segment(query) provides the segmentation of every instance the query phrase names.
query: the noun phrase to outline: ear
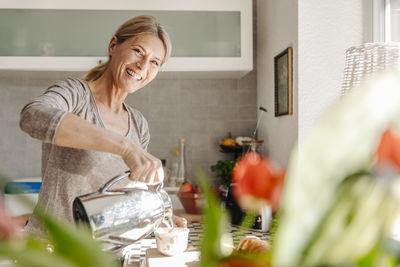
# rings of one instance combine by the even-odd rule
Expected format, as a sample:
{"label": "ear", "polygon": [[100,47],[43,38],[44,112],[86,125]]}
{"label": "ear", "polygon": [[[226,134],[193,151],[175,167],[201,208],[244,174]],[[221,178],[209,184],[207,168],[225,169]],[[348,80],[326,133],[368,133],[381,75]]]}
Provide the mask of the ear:
{"label": "ear", "polygon": [[115,36],[114,35],[110,41],[108,48],[108,52],[109,56],[113,56],[112,55],[114,52],[117,45],[117,37]]}

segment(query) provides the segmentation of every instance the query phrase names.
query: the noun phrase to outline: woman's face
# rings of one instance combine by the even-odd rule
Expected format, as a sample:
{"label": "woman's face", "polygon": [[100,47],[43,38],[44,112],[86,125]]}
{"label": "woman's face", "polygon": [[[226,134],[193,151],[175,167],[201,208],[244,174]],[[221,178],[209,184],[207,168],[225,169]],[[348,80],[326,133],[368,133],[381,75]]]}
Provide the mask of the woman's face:
{"label": "woman's face", "polygon": [[117,87],[131,93],[143,87],[155,78],[157,74],[165,54],[165,49],[163,43],[159,38],[152,34],[143,34],[129,39],[118,45],[115,36],[111,41],[109,47],[109,55],[111,56],[110,69]]}

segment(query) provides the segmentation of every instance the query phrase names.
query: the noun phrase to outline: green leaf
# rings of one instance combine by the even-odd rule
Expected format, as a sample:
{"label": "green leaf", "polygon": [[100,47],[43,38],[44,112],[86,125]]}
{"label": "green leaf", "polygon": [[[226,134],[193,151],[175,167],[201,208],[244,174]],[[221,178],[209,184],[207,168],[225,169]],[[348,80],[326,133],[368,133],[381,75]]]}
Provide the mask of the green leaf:
{"label": "green leaf", "polygon": [[16,266],[33,267],[68,267],[77,266],[67,259],[55,253],[51,253],[45,248],[47,247],[43,242],[33,238],[29,238],[28,240],[22,241],[6,241],[0,242],[0,258],[10,260],[14,262]]}
{"label": "green leaf", "polygon": [[[50,214],[44,211],[40,204],[35,207],[35,215],[42,223],[48,234],[49,241],[42,240],[35,237],[29,237],[24,241],[6,241],[0,242],[0,258],[17,260],[19,266],[48,266],[67,267],[71,266],[94,267],[108,267],[119,266],[115,258],[101,250],[99,243],[93,240],[89,231],[78,228],[74,225],[66,222],[62,222],[56,219]],[[20,200],[29,206],[33,206],[32,201],[21,195]],[[47,249],[49,242],[54,247],[54,253],[49,253]],[[0,180],[4,182],[9,180],[5,176],[0,174]],[[17,187],[15,190],[19,190]]]}
{"label": "green leaf", "polygon": [[390,253],[387,250],[383,245],[381,241],[367,254],[365,256],[358,260],[357,265],[359,267],[368,267],[375,266],[384,267],[399,266],[396,263],[395,257]]}
{"label": "green leaf", "polygon": [[210,182],[203,171],[198,168],[195,172],[198,181],[203,190],[206,200],[207,205],[203,209],[203,237],[201,241],[201,253],[200,266],[209,267],[218,266],[220,258],[223,258],[223,254],[221,250],[221,238],[223,234],[225,234],[229,224],[228,216],[226,212],[219,203],[217,199],[211,190],[209,190],[210,186]]}
{"label": "green leaf", "polygon": [[59,221],[48,214],[45,213],[38,208],[37,216],[43,221],[45,226],[51,237],[54,247],[55,252],[68,258],[78,266],[91,266],[96,267],[117,266],[116,260],[106,253],[102,252],[99,243],[92,239],[90,232],[81,228],[77,228],[73,225],[68,223]]}
{"label": "green leaf", "polygon": [[[377,178],[364,174],[359,174],[351,176],[344,180],[338,189],[337,200],[328,211],[311,238],[303,254],[302,263],[303,266],[314,266],[319,264],[332,265],[341,265],[352,264],[356,262],[361,258],[366,258],[361,262],[364,267],[368,260],[370,265],[365,266],[389,266],[384,264],[388,260],[387,254],[380,250],[378,245],[384,235],[385,226],[391,221],[390,214],[395,214],[399,207],[395,200],[387,189]],[[378,260],[379,264],[372,264]],[[371,254],[374,251],[380,253]],[[370,253],[369,257],[365,257],[368,253]],[[374,261],[370,261],[372,257]]]}

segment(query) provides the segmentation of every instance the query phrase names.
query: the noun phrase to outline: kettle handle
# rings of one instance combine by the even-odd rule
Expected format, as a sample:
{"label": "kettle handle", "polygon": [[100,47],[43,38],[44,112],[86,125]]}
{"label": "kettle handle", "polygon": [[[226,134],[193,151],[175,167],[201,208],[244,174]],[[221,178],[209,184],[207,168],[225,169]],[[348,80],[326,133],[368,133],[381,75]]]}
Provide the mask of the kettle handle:
{"label": "kettle handle", "polygon": [[126,171],[121,175],[115,177],[110,180],[101,188],[99,190],[100,193],[104,193],[113,185],[119,181],[128,177],[129,177],[130,173],[130,170]]}
{"label": "kettle handle", "polygon": [[[126,178],[129,177],[130,173],[130,169],[126,171],[121,175],[115,177],[110,180],[102,187],[99,190],[100,193],[104,193],[113,185],[121,180]],[[147,189],[153,191],[159,191],[159,189],[163,187],[163,183],[162,182],[151,186],[147,185]]]}

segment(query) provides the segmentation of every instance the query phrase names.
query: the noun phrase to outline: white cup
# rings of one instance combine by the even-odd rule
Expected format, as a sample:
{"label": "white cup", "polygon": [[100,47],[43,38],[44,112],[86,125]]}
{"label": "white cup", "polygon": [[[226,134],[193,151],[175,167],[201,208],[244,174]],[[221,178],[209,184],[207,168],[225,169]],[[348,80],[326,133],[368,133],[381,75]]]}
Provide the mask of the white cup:
{"label": "white cup", "polygon": [[163,228],[159,227],[155,232],[156,242],[157,248],[159,252],[165,255],[172,256],[177,255],[183,253],[187,249],[189,229],[187,228],[173,227],[175,228]]}
{"label": "white cup", "polygon": [[261,210],[261,231],[263,232],[267,232],[270,228],[272,220],[272,210],[270,206],[263,206]]}

